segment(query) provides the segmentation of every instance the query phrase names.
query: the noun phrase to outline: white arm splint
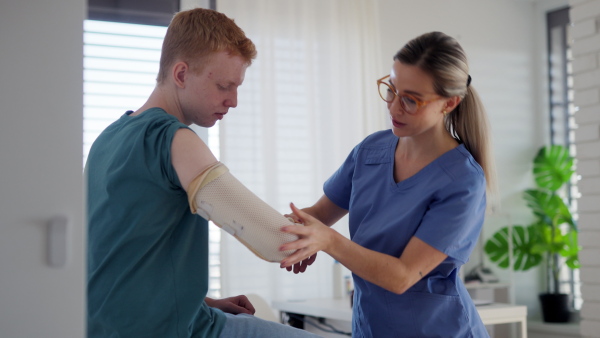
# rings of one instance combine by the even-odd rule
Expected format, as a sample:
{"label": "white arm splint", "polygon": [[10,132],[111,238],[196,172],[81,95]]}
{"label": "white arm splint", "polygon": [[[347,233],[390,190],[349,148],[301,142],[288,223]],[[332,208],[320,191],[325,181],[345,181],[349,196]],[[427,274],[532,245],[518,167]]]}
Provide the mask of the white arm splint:
{"label": "white arm splint", "polygon": [[296,235],[282,232],[281,227],[295,224],[293,223],[255,195],[231,174],[226,166],[220,162],[207,169],[192,181],[188,190],[188,198],[191,210],[204,218],[213,222],[218,226],[233,236],[259,257],[270,262],[279,262],[291,254],[296,250],[279,251],[280,245],[299,239]]}

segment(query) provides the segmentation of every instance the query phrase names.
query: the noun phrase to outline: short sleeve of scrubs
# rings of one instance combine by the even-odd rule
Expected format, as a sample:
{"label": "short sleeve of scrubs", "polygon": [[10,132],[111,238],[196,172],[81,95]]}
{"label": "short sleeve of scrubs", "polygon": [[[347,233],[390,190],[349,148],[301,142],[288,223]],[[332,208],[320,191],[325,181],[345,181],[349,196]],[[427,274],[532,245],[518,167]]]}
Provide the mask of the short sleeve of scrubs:
{"label": "short sleeve of scrubs", "polygon": [[326,196],[334,203],[338,206],[349,211],[349,206],[352,189],[352,181],[358,149],[359,149],[362,143],[356,146],[336,172],[325,182],[324,189]]}
{"label": "short sleeve of scrubs", "polygon": [[477,163],[473,163],[473,171],[460,172],[454,173],[450,172],[449,176],[454,179],[437,191],[416,232],[415,236],[449,256],[463,263],[467,262],[472,249],[478,239],[482,219],[485,212],[485,181],[483,174]]}

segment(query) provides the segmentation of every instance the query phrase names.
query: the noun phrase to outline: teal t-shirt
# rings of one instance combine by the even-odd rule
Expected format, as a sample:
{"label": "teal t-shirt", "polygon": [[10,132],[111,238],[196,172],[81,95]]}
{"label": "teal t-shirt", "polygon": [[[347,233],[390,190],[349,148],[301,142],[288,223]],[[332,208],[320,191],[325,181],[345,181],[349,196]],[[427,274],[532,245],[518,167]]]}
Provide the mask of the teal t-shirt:
{"label": "teal t-shirt", "polygon": [[88,262],[87,281],[88,303],[88,337],[162,337],[218,337],[226,320],[225,315],[220,310],[208,307],[204,301],[208,288],[208,223],[201,217],[191,213],[185,192],[171,163],[170,150],[173,137],[178,128],[189,128],[160,108],[152,108],[137,116],[129,116],[130,111],[105,129],[93,144],[86,163],[88,208]]}

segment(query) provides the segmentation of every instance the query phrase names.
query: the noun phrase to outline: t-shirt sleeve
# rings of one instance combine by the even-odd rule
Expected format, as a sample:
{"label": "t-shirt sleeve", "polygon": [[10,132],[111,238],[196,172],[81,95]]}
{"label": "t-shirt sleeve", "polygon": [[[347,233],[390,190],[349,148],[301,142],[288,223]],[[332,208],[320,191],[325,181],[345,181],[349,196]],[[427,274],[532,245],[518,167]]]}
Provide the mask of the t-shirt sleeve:
{"label": "t-shirt sleeve", "polygon": [[486,186],[484,175],[470,174],[452,181],[436,193],[416,232],[415,236],[449,256],[463,263],[467,262],[470,254],[477,242],[484,218],[486,206],[485,190]]}
{"label": "t-shirt sleeve", "polygon": [[[187,126],[177,121],[169,121],[168,123],[164,123],[156,126],[156,128],[150,128],[149,132],[154,133],[153,137],[147,138],[147,141],[154,140],[154,145],[149,145],[149,149],[155,154],[159,154],[159,156],[154,156],[158,162],[152,166],[161,172],[156,172],[159,178],[166,178],[173,189],[180,189],[182,187],[177,174],[172,164],[171,155],[171,148],[174,136],[177,131],[182,128],[191,129]],[[151,154],[145,158],[152,158]]]}
{"label": "t-shirt sleeve", "polygon": [[338,206],[349,211],[349,206],[352,189],[352,179],[354,174],[358,151],[360,144],[353,149],[344,162],[332,176],[325,182],[323,187],[325,195],[334,203]]}

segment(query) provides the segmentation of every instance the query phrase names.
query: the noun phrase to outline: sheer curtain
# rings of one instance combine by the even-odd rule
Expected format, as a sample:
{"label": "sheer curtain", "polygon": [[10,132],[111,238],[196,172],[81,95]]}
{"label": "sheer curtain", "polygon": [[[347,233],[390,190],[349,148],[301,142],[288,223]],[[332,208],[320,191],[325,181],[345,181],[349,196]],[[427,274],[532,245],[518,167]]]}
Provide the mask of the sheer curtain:
{"label": "sheer curtain", "polygon": [[[232,18],[257,45],[258,58],[247,71],[245,81],[239,90],[238,105],[220,124],[220,158],[245,185],[281,213],[288,213],[290,201],[302,208],[311,205],[323,194],[322,184],[342,163],[352,148],[368,134],[386,127],[385,107],[376,90],[376,80],[381,74],[381,63],[376,0],[307,0],[299,1],[265,0],[218,0],[217,9]],[[229,235],[222,235],[221,251],[223,296],[253,292],[261,295],[268,300],[328,297],[332,295],[332,274],[333,260],[322,252],[316,262],[306,273],[295,275],[279,268],[278,264],[263,262]],[[347,222],[343,220],[333,227],[347,236]]]}

